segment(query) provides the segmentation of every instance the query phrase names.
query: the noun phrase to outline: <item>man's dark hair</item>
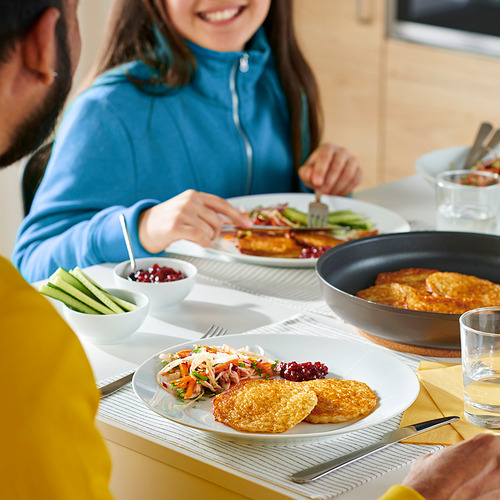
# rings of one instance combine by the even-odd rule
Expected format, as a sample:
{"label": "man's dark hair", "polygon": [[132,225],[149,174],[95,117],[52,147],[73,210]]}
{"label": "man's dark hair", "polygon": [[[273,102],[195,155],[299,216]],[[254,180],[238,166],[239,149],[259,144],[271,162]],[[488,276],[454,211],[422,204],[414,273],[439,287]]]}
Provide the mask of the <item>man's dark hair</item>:
{"label": "man's dark hair", "polygon": [[62,11],[62,6],[63,0],[1,0],[0,7],[0,64],[8,60],[10,51],[14,48],[16,42],[27,34],[33,25],[46,9],[50,7],[55,7]]}

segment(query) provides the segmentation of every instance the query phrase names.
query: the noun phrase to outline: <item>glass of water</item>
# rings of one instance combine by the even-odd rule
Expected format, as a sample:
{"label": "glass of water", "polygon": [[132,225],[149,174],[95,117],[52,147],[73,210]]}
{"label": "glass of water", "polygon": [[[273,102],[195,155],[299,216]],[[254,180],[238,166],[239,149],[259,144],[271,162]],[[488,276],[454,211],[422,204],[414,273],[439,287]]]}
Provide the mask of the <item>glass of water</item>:
{"label": "glass of water", "polygon": [[437,208],[436,229],[446,231],[458,231],[497,234],[498,215],[500,204],[500,179],[498,174],[490,172],[467,170],[453,170],[440,173],[436,177],[436,192]]}
{"label": "glass of water", "polygon": [[500,429],[500,307],[473,309],[460,316],[461,347],[464,395],[464,413],[467,420],[477,426],[492,429]]}

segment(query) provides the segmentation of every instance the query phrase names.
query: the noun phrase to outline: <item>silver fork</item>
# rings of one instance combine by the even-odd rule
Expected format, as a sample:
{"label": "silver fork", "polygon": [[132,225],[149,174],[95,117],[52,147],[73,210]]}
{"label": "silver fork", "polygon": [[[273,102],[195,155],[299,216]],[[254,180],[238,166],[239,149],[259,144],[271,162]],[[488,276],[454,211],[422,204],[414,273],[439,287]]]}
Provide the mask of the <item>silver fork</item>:
{"label": "silver fork", "polygon": [[202,335],[201,339],[214,337],[223,336],[227,333],[227,329],[217,325],[211,325],[211,327]]}
{"label": "silver fork", "polygon": [[[132,380],[135,370],[134,371],[124,376],[119,379],[105,385],[99,388],[100,393],[102,398],[106,397],[110,395],[129,384]],[[227,329],[217,325],[211,325],[209,329],[202,335],[201,339],[213,337],[223,336],[227,333]]]}
{"label": "silver fork", "polygon": [[326,227],[328,224],[328,211],[329,207],[325,204],[320,202],[321,193],[318,188],[315,192],[315,201],[309,204],[308,215],[308,220],[307,222],[309,227]]}

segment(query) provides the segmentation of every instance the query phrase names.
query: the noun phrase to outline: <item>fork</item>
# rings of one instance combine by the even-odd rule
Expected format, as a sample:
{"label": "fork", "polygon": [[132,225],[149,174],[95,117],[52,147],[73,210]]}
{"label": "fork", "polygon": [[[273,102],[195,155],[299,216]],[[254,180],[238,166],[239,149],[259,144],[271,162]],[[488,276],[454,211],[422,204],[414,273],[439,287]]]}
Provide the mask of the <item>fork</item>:
{"label": "fork", "polygon": [[308,218],[307,223],[309,227],[326,227],[328,224],[328,205],[320,202],[321,194],[320,189],[315,189],[315,201],[309,204],[308,214]]}
{"label": "fork", "polygon": [[211,325],[209,329],[202,335],[201,339],[214,337],[223,336],[227,333],[227,329],[217,325]]}
{"label": "fork", "polygon": [[[106,397],[110,395],[129,384],[132,380],[135,370],[130,373],[124,376],[119,379],[105,385],[99,388],[100,393],[102,398]],[[207,331],[202,335],[201,339],[213,337],[223,336],[227,333],[227,329],[217,325],[211,325]]]}

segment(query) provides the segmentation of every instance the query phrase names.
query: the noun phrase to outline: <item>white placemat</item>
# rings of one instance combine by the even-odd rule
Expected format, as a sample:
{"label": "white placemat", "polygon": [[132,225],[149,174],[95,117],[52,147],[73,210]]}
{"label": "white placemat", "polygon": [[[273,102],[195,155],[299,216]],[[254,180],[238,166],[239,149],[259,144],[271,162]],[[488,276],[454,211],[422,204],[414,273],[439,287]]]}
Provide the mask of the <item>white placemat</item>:
{"label": "white placemat", "polygon": [[304,312],[310,312],[327,316],[337,317],[324,301],[320,288],[319,281],[314,268],[285,268],[262,266],[237,262],[231,262],[220,260],[216,258],[204,258],[188,255],[172,253],[166,253],[170,257],[181,259],[191,262],[198,268],[199,275],[212,282],[228,287],[256,295],[268,297],[272,300],[286,304]]}
{"label": "white placemat", "polygon": [[[330,459],[349,453],[374,442],[387,432],[399,427],[400,416],[368,429],[337,436],[325,441],[320,441],[310,444],[284,445],[232,443],[203,432],[174,423],[156,414],[139,401],[129,386],[101,401],[98,416],[116,422],[138,432],[195,454],[204,462],[223,465],[244,474],[267,482],[271,488],[277,486],[312,499],[330,499],[411,462],[421,455],[440,449],[442,446],[424,446],[399,443],[378,452],[309,484],[296,484],[289,478],[294,472]],[[361,336],[344,331],[325,322],[306,315],[298,315],[288,320],[256,329],[247,333],[278,333],[319,335],[365,343],[370,343]],[[418,356],[390,352],[401,359],[413,369],[417,369],[419,360]],[[100,386],[124,374],[100,382]]]}

